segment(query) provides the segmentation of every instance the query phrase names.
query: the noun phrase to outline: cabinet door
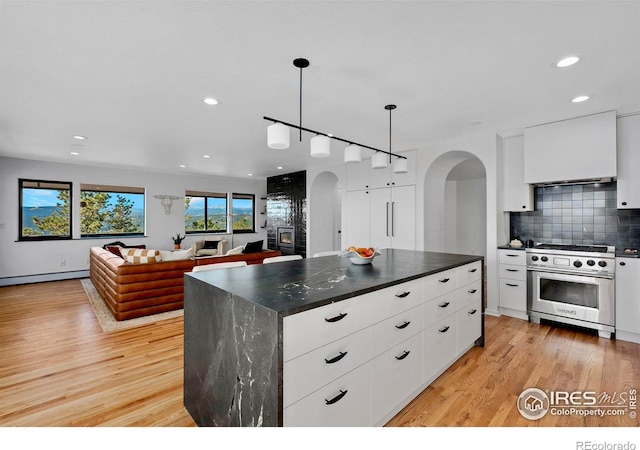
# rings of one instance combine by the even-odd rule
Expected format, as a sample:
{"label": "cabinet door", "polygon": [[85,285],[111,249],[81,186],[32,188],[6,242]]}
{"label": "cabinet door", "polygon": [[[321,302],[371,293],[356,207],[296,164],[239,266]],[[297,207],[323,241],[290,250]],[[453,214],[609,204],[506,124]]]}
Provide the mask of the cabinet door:
{"label": "cabinet door", "polygon": [[524,135],[503,139],[503,187],[504,211],[534,211],[533,186],[524,182]]}
{"label": "cabinet door", "polygon": [[640,208],[640,114],[630,116],[622,117],[617,120],[617,151],[618,157],[617,162],[618,166],[617,191],[617,206],[619,209]]}
{"label": "cabinet door", "polygon": [[623,331],[630,333],[636,333],[640,336],[640,301],[638,297],[638,292],[640,292],[640,259],[626,258],[616,258],[615,290],[616,298],[616,332]]}
{"label": "cabinet door", "polygon": [[400,152],[397,154],[407,157],[408,163],[408,171],[405,173],[392,173],[391,185],[397,187],[399,186],[414,185],[416,184],[416,151],[408,151],[404,152]]}
{"label": "cabinet door", "polygon": [[346,218],[345,246],[367,247],[371,246],[370,221],[370,195],[368,190],[360,190],[356,191],[351,191],[347,192]]}
{"label": "cabinet door", "polygon": [[[386,168],[374,169],[370,168],[370,186],[373,188],[387,188],[391,187],[392,177],[392,166],[387,166]],[[367,160],[369,163],[371,161]]]}
{"label": "cabinet door", "polygon": [[391,219],[390,223],[391,247],[397,249],[415,250],[416,240],[416,220],[415,213],[416,209],[415,200],[415,186],[411,185],[409,186],[395,187],[391,189],[391,196],[390,215]]}
{"label": "cabinet door", "polygon": [[387,188],[382,189],[373,189],[369,191],[370,201],[370,215],[369,219],[370,227],[370,246],[378,248],[388,248],[392,247],[391,242],[391,190]]}
{"label": "cabinet door", "polygon": [[374,426],[381,421],[410,395],[419,388],[422,383],[421,371],[422,359],[422,334],[417,334],[374,359],[371,364],[371,422]]}
{"label": "cabinet door", "polygon": [[358,163],[348,163],[346,169],[346,174],[347,182],[346,181],[347,191],[360,190],[368,189],[370,186],[370,163],[367,159]]}
{"label": "cabinet door", "polygon": [[424,331],[423,336],[424,355],[423,362],[423,382],[430,383],[439,375],[456,359],[457,351],[457,316],[455,312],[453,314],[438,322]]}
{"label": "cabinet door", "polygon": [[458,348],[457,353],[460,354],[464,351],[473,346],[476,340],[481,337],[482,331],[482,318],[481,299],[476,299],[471,303],[462,308],[458,312]]}

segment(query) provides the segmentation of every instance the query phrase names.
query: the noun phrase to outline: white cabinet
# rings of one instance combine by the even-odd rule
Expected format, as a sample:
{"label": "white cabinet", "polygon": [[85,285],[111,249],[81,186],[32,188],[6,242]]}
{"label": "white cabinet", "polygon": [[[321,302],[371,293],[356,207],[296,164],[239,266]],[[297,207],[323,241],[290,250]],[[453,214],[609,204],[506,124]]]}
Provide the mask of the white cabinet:
{"label": "white cabinet", "polygon": [[586,180],[616,177],[617,172],[616,155],[616,114],[614,110],[601,113],[535,126],[524,129],[524,182],[532,184],[565,181]]}
{"label": "white cabinet", "polygon": [[510,316],[526,320],[527,316],[526,312],[527,308],[526,263],[526,252],[522,250],[510,250],[498,249],[499,269],[499,305],[501,313]]}
{"label": "white cabinet", "polygon": [[366,247],[391,248],[415,250],[416,221],[415,216],[415,185],[355,191],[347,192],[346,221],[346,231],[345,244]]}
{"label": "white cabinet", "polygon": [[617,144],[618,158],[617,162],[618,166],[617,189],[617,208],[622,209],[635,209],[640,208],[640,114],[634,115],[617,118]]}
{"label": "white cabinet", "polygon": [[369,160],[365,160],[358,163],[348,163],[346,167],[346,190],[349,191],[370,189],[370,176],[372,169],[371,169]]}
{"label": "white cabinet", "polygon": [[475,262],[283,318],[283,422],[285,426],[360,426],[383,425],[456,360],[482,335],[482,269],[481,262]]}
{"label": "white cabinet", "polygon": [[534,211],[534,202],[533,185],[525,183],[524,178],[524,136],[516,136],[503,139],[503,210],[516,212],[523,211]]}
{"label": "white cabinet", "polygon": [[640,292],[640,259],[628,258],[616,258],[615,291],[615,304],[616,312],[615,327],[616,339],[640,343],[640,297],[638,293]]}

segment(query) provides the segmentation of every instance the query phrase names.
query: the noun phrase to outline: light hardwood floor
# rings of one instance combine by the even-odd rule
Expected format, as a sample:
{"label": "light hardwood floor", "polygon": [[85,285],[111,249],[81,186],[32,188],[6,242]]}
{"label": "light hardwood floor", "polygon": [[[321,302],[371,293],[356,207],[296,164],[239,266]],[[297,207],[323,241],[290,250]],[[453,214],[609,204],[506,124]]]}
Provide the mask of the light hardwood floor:
{"label": "light hardwood floor", "polygon": [[[119,332],[103,333],[96,319],[79,280],[0,287],[0,426],[166,426],[189,427],[195,425],[182,403],[183,319],[178,318]],[[455,426],[478,427],[511,426],[555,426],[594,427],[639,426],[638,418],[631,419],[628,413],[620,417],[546,416],[537,422],[522,418],[516,408],[516,399],[525,388],[536,387],[545,390],[587,390],[612,394],[640,388],[640,345],[621,341],[601,339],[589,332],[556,326],[536,325],[512,318],[486,316],[486,347],[472,349],[393,419],[388,426]]]}

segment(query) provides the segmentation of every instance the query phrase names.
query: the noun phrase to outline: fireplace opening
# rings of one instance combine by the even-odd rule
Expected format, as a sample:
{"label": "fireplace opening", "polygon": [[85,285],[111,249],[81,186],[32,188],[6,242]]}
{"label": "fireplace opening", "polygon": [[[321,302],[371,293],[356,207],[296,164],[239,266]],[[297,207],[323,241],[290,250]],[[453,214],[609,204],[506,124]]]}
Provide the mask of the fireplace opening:
{"label": "fireplace opening", "polygon": [[283,254],[294,254],[295,244],[295,232],[294,227],[278,227],[277,232],[277,249]]}

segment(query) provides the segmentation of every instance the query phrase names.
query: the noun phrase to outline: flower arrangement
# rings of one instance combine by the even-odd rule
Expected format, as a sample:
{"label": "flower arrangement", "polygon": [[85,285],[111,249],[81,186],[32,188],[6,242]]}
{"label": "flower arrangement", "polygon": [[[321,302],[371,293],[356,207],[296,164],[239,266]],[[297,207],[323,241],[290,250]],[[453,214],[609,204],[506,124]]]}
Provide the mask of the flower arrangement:
{"label": "flower arrangement", "polygon": [[177,233],[176,236],[171,238],[173,240],[176,249],[180,248],[181,241],[182,242],[185,238],[187,236],[181,236],[180,233]]}

